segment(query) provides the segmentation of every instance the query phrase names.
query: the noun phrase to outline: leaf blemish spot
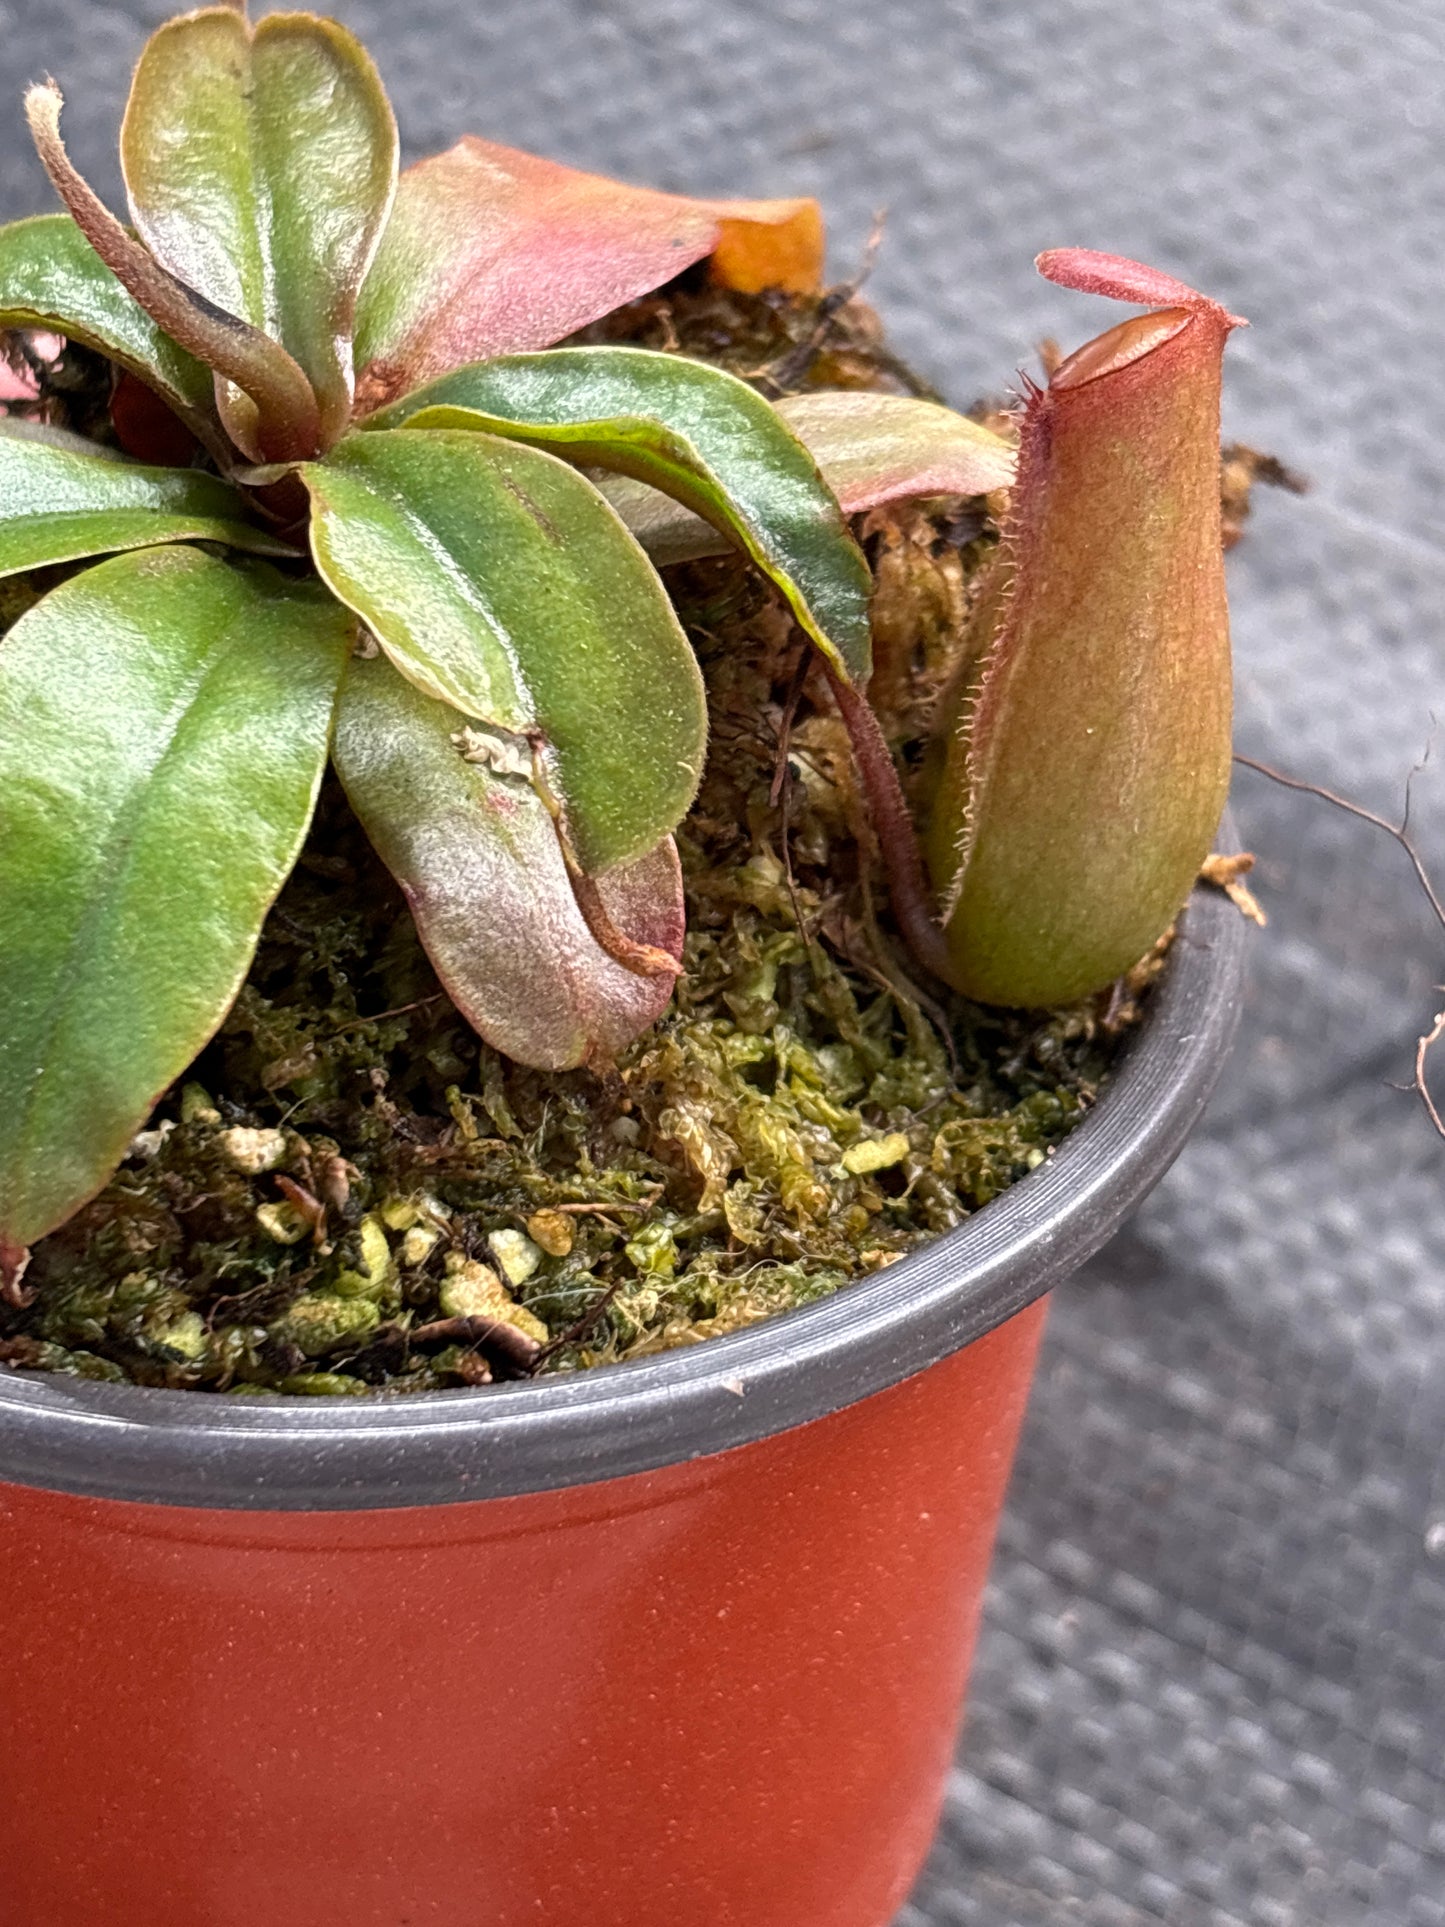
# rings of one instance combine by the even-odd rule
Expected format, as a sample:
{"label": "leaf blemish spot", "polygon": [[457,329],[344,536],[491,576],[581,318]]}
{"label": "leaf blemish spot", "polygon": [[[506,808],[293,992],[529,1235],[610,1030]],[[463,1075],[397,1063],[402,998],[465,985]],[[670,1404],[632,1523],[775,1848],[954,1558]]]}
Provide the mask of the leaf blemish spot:
{"label": "leaf blemish spot", "polygon": [[463,761],[485,768],[498,775],[517,777],[530,780],[533,764],[533,751],[525,739],[505,736],[501,733],[468,726],[452,734],[450,740]]}

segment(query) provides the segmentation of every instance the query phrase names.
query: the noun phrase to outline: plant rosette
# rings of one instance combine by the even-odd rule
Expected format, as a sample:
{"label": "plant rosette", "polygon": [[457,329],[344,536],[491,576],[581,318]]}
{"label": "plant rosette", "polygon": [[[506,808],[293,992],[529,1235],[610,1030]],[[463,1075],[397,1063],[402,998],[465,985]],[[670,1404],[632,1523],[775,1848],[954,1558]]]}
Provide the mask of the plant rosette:
{"label": "plant rosette", "polygon": [[[912,394],[823,390],[770,401],[746,380],[688,355],[604,342],[557,346],[687,271],[737,295],[816,296],[823,228],[811,202],[702,201],[628,188],[470,138],[400,174],[392,112],[367,54],[342,27],[216,5],[163,26],[137,67],[121,138],[131,224],[123,224],[69,161],[48,83],[26,99],[40,157],[66,209],[0,230],[0,327],[19,332],[1,424],[0,571],[18,585],[0,647],[0,1289],[13,1314],[28,1309],[34,1247],[65,1229],[116,1176],[160,1094],[176,1084],[226,1020],[301,855],[329,766],[451,1001],[487,1051],[543,1075],[596,1074],[597,1088],[682,993],[686,896],[675,838],[684,834],[708,762],[710,693],[661,568],[721,550],[744,558],[800,639],[797,690],[828,711],[906,949],[905,983],[1043,1013],[1106,994],[1168,930],[1216,835],[1230,765],[1217,399],[1232,318],[1218,304],[1139,264],[1075,249],[1039,260],[1066,286],[1145,305],[1033,385],[1003,433]],[[1044,1293],[1079,1265],[1163,1171],[1206,1096],[1228,1047],[1240,938],[1231,911],[1193,900],[1137,1034],[1084,1123],[1038,1169],[957,1229],[836,1295],[730,1336],[608,1370],[394,1400],[221,1398],[97,1377],[0,1371],[0,1503],[21,1663],[0,1698],[0,1749],[13,1783],[46,1792],[0,1822],[14,1925],[749,1922],[751,1927],[883,1927],[929,1838]],[[930,746],[901,770],[857,516],[913,500],[988,498],[998,523],[933,694]],[[327,1241],[347,1202],[346,1160],[286,1178],[265,1222],[276,1244],[332,1265],[264,1343],[291,1345],[298,1391],[365,1389],[305,1363],[301,1313],[408,1334],[387,1230],[436,1242],[426,1212]],[[531,1368],[538,1337],[506,1282],[461,1250],[447,1335]],[[105,372],[93,419],[46,409],[66,352]],[[888,1137],[843,1152],[850,1184],[902,1157]],[[279,1164],[282,1129],[231,1127],[232,1151]],[[208,1340],[200,1317],[171,1318],[161,1353],[180,1362]],[[897,991],[899,964],[881,935],[868,967]]]}

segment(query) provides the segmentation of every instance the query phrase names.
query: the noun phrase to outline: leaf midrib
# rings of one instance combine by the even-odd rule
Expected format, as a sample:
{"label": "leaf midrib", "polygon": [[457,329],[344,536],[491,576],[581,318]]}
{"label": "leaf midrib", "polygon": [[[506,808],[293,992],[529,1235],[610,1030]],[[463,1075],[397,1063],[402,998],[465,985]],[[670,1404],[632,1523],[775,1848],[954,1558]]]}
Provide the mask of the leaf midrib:
{"label": "leaf midrib", "polygon": [[234,653],[238,640],[235,617],[228,620],[221,642],[207,656],[166,719],[164,739],[106,837],[91,875],[111,878],[113,888],[92,892],[65,948],[64,967],[43,1022],[44,1038],[41,1058],[29,1080],[19,1107],[20,1125],[16,1135],[17,1148],[28,1148],[30,1129],[51,1061],[54,1043],[65,1017],[66,991],[84,939],[92,938],[103,919],[111,912],[132,864],[136,837],[146,801],[157,774],[174,751],[200,696],[216,669]]}

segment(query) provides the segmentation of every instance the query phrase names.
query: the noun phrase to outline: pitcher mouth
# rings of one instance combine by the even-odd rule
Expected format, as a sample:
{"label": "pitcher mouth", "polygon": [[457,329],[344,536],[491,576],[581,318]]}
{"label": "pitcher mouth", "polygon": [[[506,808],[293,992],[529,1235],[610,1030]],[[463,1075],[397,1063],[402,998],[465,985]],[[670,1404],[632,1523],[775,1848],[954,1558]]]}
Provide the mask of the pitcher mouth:
{"label": "pitcher mouth", "polygon": [[1059,363],[1050,378],[1051,389],[1059,390],[1083,386],[1137,363],[1177,336],[1192,320],[1192,312],[1186,309],[1172,308],[1134,317],[1084,345]]}
{"label": "pitcher mouth", "polygon": [[119,1501],[254,1511],[350,1511],[454,1503],[593,1484],[723,1452],[824,1416],[902,1381],[985,1334],[1048,1291],[1100,1248],[1173,1162],[1214,1087],[1238,1022],[1244,922],[1222,894],[1200,887],[1191,899],[1139,1035],[1127,1046],[1092,1112],[1044,1164],[949,1234],[836,1295],[687,1349],[538,1381],[362,1401],[328,1397],[272,1403],[11,1371],[0,1372],[0,1481]]}

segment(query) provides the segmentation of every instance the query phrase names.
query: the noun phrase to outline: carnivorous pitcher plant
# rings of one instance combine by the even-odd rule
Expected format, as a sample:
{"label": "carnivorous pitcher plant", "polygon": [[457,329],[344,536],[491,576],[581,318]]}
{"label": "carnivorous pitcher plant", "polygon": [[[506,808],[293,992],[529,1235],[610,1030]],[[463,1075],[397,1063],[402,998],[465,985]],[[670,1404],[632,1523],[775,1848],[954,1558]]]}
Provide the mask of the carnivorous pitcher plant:
{"label": "carnivorous pitcher plant", "polygon": [[[823,392],[773,404],[742,379],[674,352],[554,343],[701,262],[724,288],[814,290],[822,272],[822,221],[812,201],[702,201],[622,186],[471,137],[398,175],[395,119],[369,56],[335,21],[215,5],[162,25],[141,54],[121,132],[129,223],[104,206],[66,156],[57,88],[33,86],[25,111],[63,210],[0,229],[0,326],[78,342],[114,365],[106,434],[84,438],[14,412],[0,424],[0,572],[72,564],[0,642],[0,1275],[17,1295],[29,1248],[104,1185],[156,1099],[217,1030],[243,981],[266,915],[302,847],[328,757],[372,843],[401,884],[442,985],[484,1039],[541,1069],[604,1063],[666,1009],[683,956],[683,890],[672,835],[694,800],[708,748],[704,682],[657,568],[672,558],[731,544],[769,578],[820,657],[848,733],[914,965],[984,1003],[1047,1006],[1097,991],[1133,964],[1171,922],[1212,842],[1229,772],[1229,655],[1219,529],[1217,391],[1231,315],[1176,280],[1124,260],[1068,249],[1039,257],[1051,280],[1145,307],[1029,385],[1017,439],[909,396]],[[1012,490],[997,560],[940,726],[926,820],[915,821],[870,703],[870,576],[848,518],[890,499]]]}

